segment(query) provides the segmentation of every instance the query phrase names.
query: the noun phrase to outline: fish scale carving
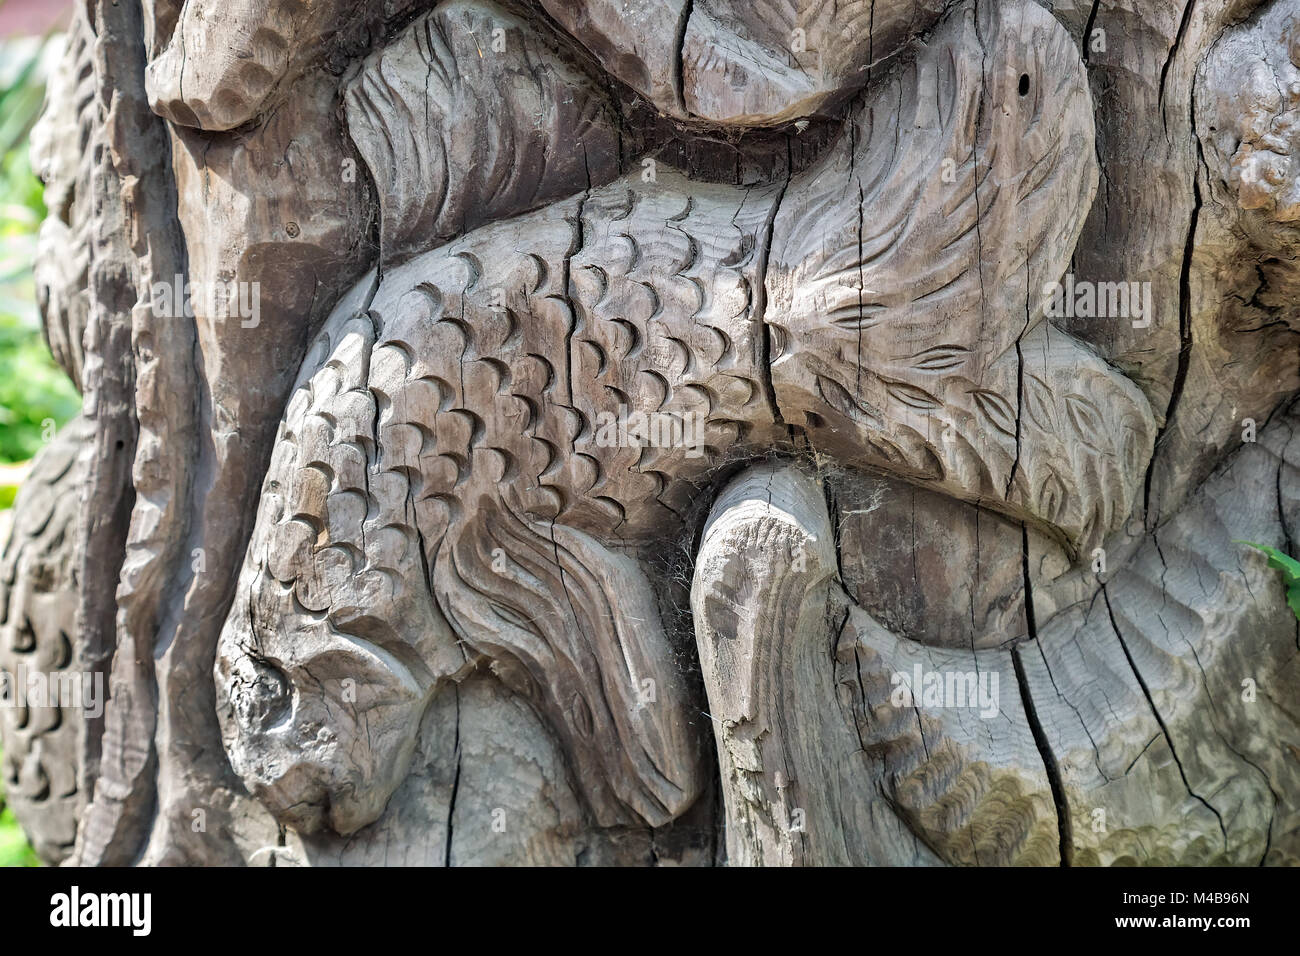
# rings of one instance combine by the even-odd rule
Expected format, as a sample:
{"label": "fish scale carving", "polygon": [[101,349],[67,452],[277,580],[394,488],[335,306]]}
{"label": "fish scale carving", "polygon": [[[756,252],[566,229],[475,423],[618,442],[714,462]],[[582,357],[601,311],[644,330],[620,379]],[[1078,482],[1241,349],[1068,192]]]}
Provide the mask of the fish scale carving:
{"label": "fish scale carving", "polygon": [[[265,527],[265,548],[255,539],[238,600],[275,602],[275,613],[316,618],[328,608],[328,625],[442,666],[410,667],[423,686],[405,705],[418,707],[435,681],[463,673],[468,664],[442,625],[443,647],[435,646],[425,566],[436,567],[434,589],[448,594],[441,606],[471,649],[482,644],[474,620],[485,614],[500,629],[536,618],[548,642],[561,642],[588,602],[566,600],[568,587],[601,588],[595,579],[541,584],[519,552],[531,548],[534,560],[553,561],[563,546],[597,563],[625,563],[629,581],[640,581],[634,563],[586,537],[597,534],[631,548],[689,504],[689,481],[712,467],[708,457],[680,448],[646,450],[598,441],[597,417],[619,410],[702,416],[706,445],[734,445],[738,422],[772,425],[757,372],[757,324],[752,312],[757,247],[770,210],[759,203],[746,215],[739,192],[720,187],[689,196],[685,179],[666,174],[678,189],[642,196],[624,182],[515,224],[479,232],[389,271],[364,313],[347,301],[327,324],[317,350],[328,357],[314,368],[291,400],[271,468],[258,532]],[[607,645],[607,621],[594,621],[566,655],[577,663],[606,645],[644,662],[635,676],[667,692],[682,682],[658,633],[640,653],[629,648],[630,633]],[[572,725],[578,751],[585,727],[617,723],[602,689],[585,679],[557,717]],[[693,795],[699,780],[690,766],[642,814],[663,821]],[[257,622],[236,606],[226,632],[235,645],[284,663],[291,648],[271,649],[245,631]],[[658,613],[608,594],[593,603],[614,617]],[[656,732],[667,743],[685,736],[685,714],[679,707]],[[555,678],[535,653],[537,672],[516,685],[526,692]],[[675,747],[646,758],[645,776],[672,765]],[[511,571],[481,547],[484,537],[500,537]],[[386,620],[408,629],[400,635],[363,630]],[[516,247],[521,228],[534,238],[525,252]],[[629,687],[619,710],[636,707]],[[728,223],[720,235],[707,224]]]}
{"label": "fish scale carving", "polygon": [[[599,825],[663,824],[686,810],[702,786],[699,737],[687,684],[641,563],[686,532],[682,515],[725,464],[765,454],[795,426],[812,447],[849,464],[873,466],[1031,521],[1076,549],[1090,546],[1127,519],[1155,429],[1142,393],[1079,342],[1046,324],[1031,290],[1064,272],[1097,183],[1087,80],[1064,30],[1036,6],[953,11],[914,56],[868,96],[834,151],[787,183],[749,188],[701,184],[663,167],[482,228],[363,280],[328,319],[289,403],[216,669],[224,736],[235,770],[278,816],[298,828],[352,832],[376,818],[410,764],[420,714],[437,688],[485,665],[534,705],[555,731]],[[696,443],[620,441],[609,420],[636,415],[702,422]],[[363,732],[370,746],[359,755],[341,743]]]}
{"label": "fish scale carving", "polygon": [[77,687],[85,701],[103,701],[104,685],[94,686],[95,675],[79,670],[87,666],[76,643],[75,569],[64,560],[76,541],[78,492],[85,479],[85,467],[79,459],[90,436],[86,418],[74,418],[37,457],[17,499],[15,532],[0,553],[0,718],[5,744],[0,770],[5,800],[19,812],[39,807],[38,825],[29,829],[35,848],[44,856],[61,860],[70,853],[78,817],[88,797],[66,755],[75,750],[95,714],[68,701],[21,697],[15,692],[26,687],[28,675],[46,675],[56,689],[64,678],[86,681]]}

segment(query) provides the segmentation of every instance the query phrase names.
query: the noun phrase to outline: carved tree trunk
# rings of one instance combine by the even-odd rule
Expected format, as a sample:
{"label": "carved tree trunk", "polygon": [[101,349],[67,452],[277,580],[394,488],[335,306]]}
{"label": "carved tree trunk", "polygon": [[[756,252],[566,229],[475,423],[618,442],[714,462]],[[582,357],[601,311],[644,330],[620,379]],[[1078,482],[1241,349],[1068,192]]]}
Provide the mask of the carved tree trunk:
{"label": "carved tree trunk", "polygon": [[37,459],[0,564],[0,661],[10,698],[0,711],[6,795],[45,859],[83,864],[1295,864],[1300,856],[1300,630],[1277,573],[1243,539],[1295,551],[1300,474],[1300,0],[774,0],[86,0],[33,144],[48,190],[37,275],[50,347],[84,393],[84,411]]}

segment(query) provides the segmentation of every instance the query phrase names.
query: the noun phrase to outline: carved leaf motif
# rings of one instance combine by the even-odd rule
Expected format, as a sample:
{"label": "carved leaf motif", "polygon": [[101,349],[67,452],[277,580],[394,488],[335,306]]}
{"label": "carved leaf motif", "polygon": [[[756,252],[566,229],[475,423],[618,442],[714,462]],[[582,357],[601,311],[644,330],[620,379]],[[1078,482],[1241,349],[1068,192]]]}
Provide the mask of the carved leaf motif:
{"label": "carved leaf motif", "polygon": [[982,389],[974,389],[969,392],[974,399],[977,408],[995,429],[1009,436],[1014,438],[1016,434],[1016,412],[1005,398],[996,392]]}
{"label": "carved leaf motif", "polygon": [[970,358],[971,350],[962,346],[946,345],[927,349],[912,356],[912,368],[920,371],[937,372],[950,370],[958,367],[966,362]]}
{"label": "carved leaf motif", "polygon": [[1124,446],[1124,462],[1127,474],[1137,474],[1141,469],[1142,443],[1139,431],[1134,425],[1132,421],[1126,421],[1123,426],[1125,430]]}
{"label": "carved leaf motif", "polygon": [[[439,4],[365,59],[358,73],[345,84],[344,95],[349,133],[376,184],[381,210],[381,245],[385,259],[394,263],[457,237],[478,226],[560,198],[593,183],[610,182],[618,173],[618,142],[613,109],[599,79],[554,54],[527,22],[475,2]],[[498,29],[508,38],[508,55],[484,57],[481,38]],[[517,127],[529,135],[505,135],[495,131]],[[598,296],[603,290],[598,276],[591,277]]]}
{"label": "carved leaf motif", "polygon": [[1068,493],[1064,483],[1055,470],[1048,468],[1047,475],[1041,484],[1037,495],[1039,513],[1050,521],[1058,523],[1066,507]]}
{"label": "carved leaf motif", "polygon": [[1101,411],[1091,402],[1075,393],[1066,396],[1065,402],[1066,414],[1077,435],[1085,444],[1094,449],[1098,448],[1097,437],[1102,433],[1105,423]]}
{"label": "carved leaf motif", "polygon": [[879,325],[885,308],[877,304],[861,302],[850,302],[826,312],[826,321],[835,326],[855,331],[867,331]]}
{"label": "carved leaf motif", "polygon": [[1024,393],[1026,410],[1031,421],[1046,433],[1057,433],[1058,427],[1053,398],[1049,386],[1036,376],[1027,375]]}
{"label": "carved leaf motif", "polygon": [[867,445],[876,452],[882,460],[906,467],[911,464],[907,455],[898,445],[883,438],[867,439]]}
{"label": "carved leaf motif", "polygon": [[887,392],[893,399],[909,407],[924,411],[936,409],[942,407],[942,402],[930,393],[916,386],[901,382],[885,380],[884,384]]}
{"label": "carved leaf motif", "polygon": [[818,376],[817,383],[821,398],[828,404],[842,413],[856,419],[866,418],[866,420],[878,427],[884,422],[878,410],[869,404],[857,399],[835,380],[822,376]]}

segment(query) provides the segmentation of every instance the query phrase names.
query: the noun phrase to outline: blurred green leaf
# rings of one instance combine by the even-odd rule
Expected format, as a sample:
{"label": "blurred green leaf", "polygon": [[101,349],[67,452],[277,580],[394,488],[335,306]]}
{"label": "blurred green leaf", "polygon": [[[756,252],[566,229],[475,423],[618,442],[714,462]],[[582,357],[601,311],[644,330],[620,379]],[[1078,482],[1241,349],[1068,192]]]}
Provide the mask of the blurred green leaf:
{"label": "blurred green leaf", "polygon": [[0,61],[5,79],[0,86],[0,155],[15,152],[26,145],[28,135],[40,112],[44,97],[44,83],[43,68],[51,51],[51,36],[40,38],[21,38],[6,44]]}
{"label": "blurred green leaf", "polygon": [[73,417],[80,409],[80,397],[62,370],[52,361],[40,332],[12,315],[0,313],[0,461],[19,462],[33,457],[56,427]]}
{"label": "blurred green leaf", "polygon": [[[50,38],[12,41],[0,44],[0,463],[30,460],[50,436],[54,427],[60,426],[80,410],[80,396],[50,355],[40,329],[32,271],[39,227],[46,214],[42,185],[33,172],[28,154],[28,138],[44,98],[43,72],[50,50]],[[6,502],[0,492],[0,507]]]}
{"label": "blurred green leaf", "polygon": [[0,867],[33,867],[41,865],[39,860],[28,844],[26,838],[11,811],[6,809],[0,816]]}
{"label": "blurred green leaf", "polygon": [[1289,587],[1286,592],[1287,604],[1299,620],[1300,618],[1300,584],[1296,584]]}
{"label": "blurred green leaf", "polygon": [[39,859],[31,849],[21,828],[11,811],[5,805],[3,788],[0,786],[0,867],[31,867],[40,865]]}
{"label": "blurred green leaf", "polygon": [[1272,546],[1262,545],[1253,542],[1240,540],[1233,543],[1246,545],[1267,555],[1269,566],[1282,572],[1283,579],[1286,586],[1286,603],[1300,621],[1300,561]]}
{"label": "blurred green leaf", "polygon": [[1269,559],[1267,564],[1273,568],[1282,571],[1284,580],[1288,587],[1300,584],[1300,562],[1276,548],[1268,545],[1262,545],[1247,541],[1236,541],[1235,543],[1247,545],[1267,555]]}

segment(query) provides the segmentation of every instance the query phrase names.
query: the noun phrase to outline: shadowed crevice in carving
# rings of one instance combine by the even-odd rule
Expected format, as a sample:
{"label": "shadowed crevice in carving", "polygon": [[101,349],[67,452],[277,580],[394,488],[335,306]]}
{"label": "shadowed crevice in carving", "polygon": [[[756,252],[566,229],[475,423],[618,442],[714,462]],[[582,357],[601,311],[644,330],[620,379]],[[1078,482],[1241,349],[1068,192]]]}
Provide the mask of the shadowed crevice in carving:
{"label": "shadowed crevice in carving", "polygon": [[685,48],[690,19],[695,5],[695,0],[684,0],[676,27],[676,36],[675,47],[676,53],[673,65],[673,85],[678,107],[683,115],[689,115],[685,97],[685,83],[683,78],[685,65]]}
{"label": "shadowed crevice in carving", "polygon": [[1151,709],[1152,714],[1161,729],[1184,784],[1189,794],[1213,813],[1218,822],[1223,838],[1225,852],[1228,845],[1228,837],[1221,813],[1203,797],[1192,789],[1181,761],[1179,760],[1167,727],[1156,706],[1143,676],[1135,663],[1116,621],[1105,586],[1103,585],[1100,590],[1115,635]]}
{"label": "shadowed crevice in carving", "polygon": [[[1072,866],[1073,854],[1072,821],[1068,802],[1057,761],[1038,717],[1021,657],[1022,648],[1018,646],[1011,649],[1019,693],[1034,740],[1043,761],[1044,768],[1052,789],[1060,840],[1059,850],[1061,867]],[[1022,527],[1023,543],[1022,555],[1025,609],[1029,640],[1036,645],[1039,639],[1034,615],[1032,583],[1029,562],[1028,529]]]}
{"label": "shadowed crevice in carving", "polygon": [[[1160,522],[1159,508],[1153,512],[1151,504],[1152,484],[1162,447],[1162,440],[1173,426],[1186,384],[1194,341],[1191,310],[1192,298],[1190,279],[1195,248],[1195,239],[1202,206],[1202,199],[1199,181],[1195,177],[1199,175],[1199,170],[1193,178],[1193,201],[1179,276],[1179,347],[1177,364],[1162,425],[1156,435],[1151,458],[1144,477],[1144,520],[1147,531],[1153,531]],[[1195,0],[1188,0],[1189,9]]]}

